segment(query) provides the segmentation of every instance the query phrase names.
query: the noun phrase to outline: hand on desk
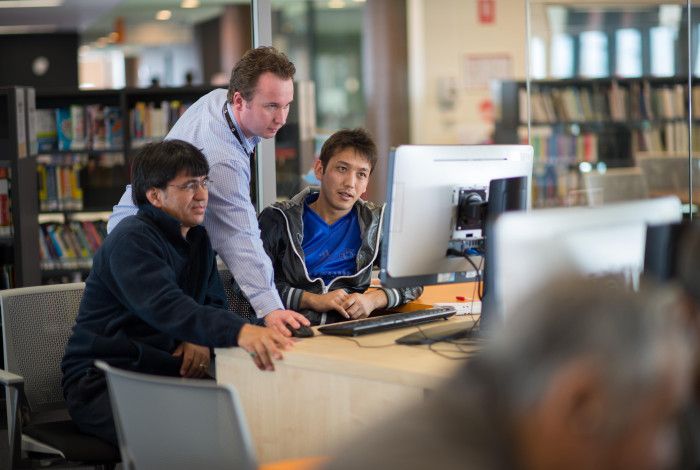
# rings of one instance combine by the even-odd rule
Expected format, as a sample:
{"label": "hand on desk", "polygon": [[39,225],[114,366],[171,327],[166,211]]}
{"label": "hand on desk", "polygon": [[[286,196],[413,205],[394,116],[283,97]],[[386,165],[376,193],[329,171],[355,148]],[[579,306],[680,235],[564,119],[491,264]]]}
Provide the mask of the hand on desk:
{"label": "hand on desk", "polygon": [[182,357],[182,363],[180,371],[180,376],[188,378],[202,378],[208,375],[210,364],[210,348],[186,342],[183,342],[178,345],[172,355],[176,357]]}
{"label": "hand on desk", "polygon": [[282,360],[283,356],[281,351],[289,349],[293,344],[292,340],[284,337],[275,329],[246,324],[241,328],[238,338],[238,345],[249,353],[257,367],[261,370],[265,370],[274,371],[274,366],[273,360]]}

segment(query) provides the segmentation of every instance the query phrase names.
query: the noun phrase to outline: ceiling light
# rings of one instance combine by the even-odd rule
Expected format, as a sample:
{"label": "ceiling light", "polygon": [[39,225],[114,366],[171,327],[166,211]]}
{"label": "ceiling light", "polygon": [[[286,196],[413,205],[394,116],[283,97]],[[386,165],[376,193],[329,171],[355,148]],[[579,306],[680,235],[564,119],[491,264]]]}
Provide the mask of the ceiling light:
{"label": "ceiling light", "polygon": [[156,13],[155,20],[165,21],[170,19],[173,13],[169,10],[161,10]]}
{"label": "ceiling light", "polygon": [[345,2],[342,0],[330,0],[328,3],[328,8],[335,9],[341,9],[345,7]]}
{"label": "ceiling light", "polygon": [[0,8],[34,8],[57,7],[63,5],[63,0],[5,0],[0,2]]}
{"label": "ceiling light", "polygon": [[201,5],[199,0],[182,0],[181,3],[180,7],[184,9],[193,8],[197,8]]}

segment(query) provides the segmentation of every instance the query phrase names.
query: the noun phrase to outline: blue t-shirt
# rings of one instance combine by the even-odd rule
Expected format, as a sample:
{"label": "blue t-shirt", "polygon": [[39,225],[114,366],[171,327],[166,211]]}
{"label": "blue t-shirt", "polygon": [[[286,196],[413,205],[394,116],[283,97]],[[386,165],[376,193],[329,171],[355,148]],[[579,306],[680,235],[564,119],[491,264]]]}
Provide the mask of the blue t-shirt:
{"label": "blue t-shirt", "polygon": [[315,194],[306,199],[303,213],[304,235],[302,244],[308,272],[311,279],[321,277],[326,285],[335,277],[353,275],[356,271],[356,257],[362,241],[357,213],[354,209],[331,225],[327,224],[308,204],[313,202],[319,196]]}

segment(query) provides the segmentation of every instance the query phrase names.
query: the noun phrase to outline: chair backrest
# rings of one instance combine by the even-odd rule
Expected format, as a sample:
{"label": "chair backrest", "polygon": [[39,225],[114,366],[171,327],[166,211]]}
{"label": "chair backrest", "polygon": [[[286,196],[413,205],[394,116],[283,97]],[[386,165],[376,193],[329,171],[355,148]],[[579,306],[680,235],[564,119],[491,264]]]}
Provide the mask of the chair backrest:
{"label": "chair backrest", "polygon": [[236,391],[230,386],[217,385],[211,381],[182,379],[149,375],[116,369],[101,361],[96,361],[97,367],[105,371],[124,467],[129,470],[134,468],[140,470],[169,468],[174,470],[198,468],[254,470],[256,465],[252,443]]}
{"label": "chair backrest", "polygon": [[228,269],[219,269],[219,274],[222,282],[229,306],[229,310],[235,312],[244,318],[250,321],[255,321],[257,317],[251,305],[240,289],[234,284],[232,275]]}
{"label": "chair backrest", "polygon": [[591,172],[583,174],[584,187],[588,196],[589,205],[593,205],[632,200],[645,199],[649,197],[649,192],[644,174],[639,167],[630,167],[628,168],[612,168],[603,173]]}
{"label": "chair backrest", "polygon": [[62,392],[60,363],[64,354],[65,347],[76,319],[84,288],[84,283],[63,284],[10,289],[0,291],[0,307],[6,370],[24,377],[24,392],[31,411],[42,411],[64,407],[64,400]]}

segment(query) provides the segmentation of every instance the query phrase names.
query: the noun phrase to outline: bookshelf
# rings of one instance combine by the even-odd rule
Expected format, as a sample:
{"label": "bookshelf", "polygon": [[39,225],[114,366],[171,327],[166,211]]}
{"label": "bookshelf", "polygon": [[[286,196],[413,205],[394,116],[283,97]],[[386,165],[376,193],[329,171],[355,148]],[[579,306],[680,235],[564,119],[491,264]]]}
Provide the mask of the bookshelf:
{"label": "bookshelf", "polygon": [[80,90],[70,89],[38,90],[36,94],[38,155],[36,159],[35,172],[38,188],[32,197],[38,200],[39,222],[36,227],[39,255],[35,262],[41,269],[41,282],[70,282],[86,277],[92,263],[92,256],[106,235],[106,220],[113,207],[119,200],[129,179],[130,162],[138,148],[148,142],[160,141],[190,104],[214,88],[208,87],[185,87],[181,88],[163,88],[107,90]]}
{"label": "bookshelf", "polygon": [[22,87],[0,87],[0,288],[20,287],[40,284],[38,248],[36,163],[36,142],[32,137],[33,131],[34,89]]}
{"label": "bookshelf", "polygon": [[[700,142],[696,138],[691,146],[688,137],[688,124],[689,112],[692,117],[693,132],[700,132],[700,84],[688,90],[687,77],[659,78],[620,79],[616,78],[584,80],[577,79],[532,81],[530,92],[531,126],[529,140],[535,151],[535,165],[533,182],[535,193],[533,200],[536,206],[564,205],[568,195],[581,190],[581,168],[594,169],[602,163],[604,168],[635,167],[638,155],[676,156],[692,148],[693,152],[700,152]],[[526,81],[510,81],[501,83],[500,95],[495,98],[501,103],[500,117],[496,123],[496,141],[500,143],[528,143],[528,107]],[[692,110],[688,106],[690,93],[693,99]]]}

